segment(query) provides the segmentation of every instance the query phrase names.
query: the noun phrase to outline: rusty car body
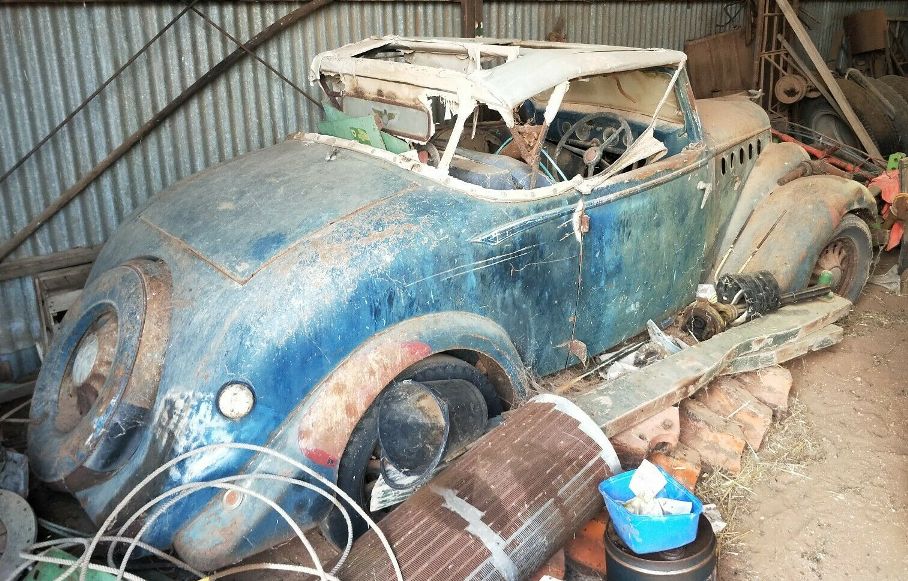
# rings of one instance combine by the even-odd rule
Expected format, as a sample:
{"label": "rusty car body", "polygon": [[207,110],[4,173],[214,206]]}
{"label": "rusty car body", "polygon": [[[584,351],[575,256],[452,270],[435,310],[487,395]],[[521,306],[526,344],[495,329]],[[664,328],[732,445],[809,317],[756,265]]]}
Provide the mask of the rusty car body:
{"label": "rusty car body", "polygon": [[[824,248],[846,214],[872,217],[876,205],[864,186],[840,177],[809,176],[778,187],[775,182],[807,156],[796,145],[771,143],[768,116],[746,98],[693,100],[682,53],[670,50],[481,39],[410,39],[389,37],[364,40],[318,56],[309,72],[338,110],[350,116],[371,115],[384,133],[408,143],[408,151],[397,153],[347,137],[305,133],[198,173],[170,187],[127,218],[101,251],[80,302],[70,311],[44,363],[33,402],[28,446],[37,476],[74,494],[97,523],[152,469],[188,450],[223,441],[266,445],[336,480],[352,435],[384,388],[412,366],[441,353],[471,364],[492,385],[503,409],[521,404],[528,391],[529,376],[553,373],[577,362],[579,344],[590,354],[603,351],[679,311],[693,299],[698,285],[728,271],[771,270],[785,291],[806,287]],[[201,569],[213,569],[287,540],[291,530],[272,516],[268,505],[207,490],[181,500],[157,519],[145,537],[159,546],[174,544],[181,556]],[[221,450],[179,464],[155,481],[149,493],[244,471],[294,474],[269,457],[244,450]],[[249,485],[287,509],[301,525],[314,526],[328,516],[331,506],[316,494],[274,481]],[[224,413],[219,399],[227,388],[254,395],[248,410]]]}

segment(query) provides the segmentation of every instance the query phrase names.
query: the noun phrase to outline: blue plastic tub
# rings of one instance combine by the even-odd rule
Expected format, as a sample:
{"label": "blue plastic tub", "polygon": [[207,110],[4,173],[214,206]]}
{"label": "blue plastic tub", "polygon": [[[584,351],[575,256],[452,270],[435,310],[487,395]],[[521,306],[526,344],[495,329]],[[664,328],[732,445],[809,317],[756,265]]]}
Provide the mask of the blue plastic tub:
{"label": "blue plastic tub", "polygon": [[673,549],[693,542],[696,538],[698,522],[703,509],[702,502],[661,468],[658,469],[666,476],[667,484],[657,496],[692,502],[691,514],[656,516],[635,515],[624,508],[623,503],[635,496],[628,487],[635,470],[631,470],[612,477],[600,483],[599,490],[603,497],[615,530],[627,547],[637,554],[644,554]]}

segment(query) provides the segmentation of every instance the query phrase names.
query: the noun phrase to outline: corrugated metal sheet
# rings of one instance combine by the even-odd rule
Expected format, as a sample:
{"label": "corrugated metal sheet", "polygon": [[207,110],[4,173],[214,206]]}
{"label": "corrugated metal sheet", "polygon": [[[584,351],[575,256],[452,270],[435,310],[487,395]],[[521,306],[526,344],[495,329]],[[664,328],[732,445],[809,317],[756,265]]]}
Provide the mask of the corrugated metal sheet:
{"label": "corrugated metal sheet", "polygon": [[842,20],[844,16],[865,10],[883,8],[889,16],[908,16],[908,3],[904,0],[871,0],[841,1],[817,0],[802,0],[801,5],[802,12],[814,18],[805,18],[805,24],[809,27],[811,36],[824,58],[828,55],[833,36],[836,30],[841,30]]}
{"label": "corrugated metal sheet", "polygon": [[738,21],[738,9],[733,3],[704,1],[680,2],[546,2],[495,2],[485,1],[485,31],[487,35],[529,39],[545,39],[546,33],[553,29],[559,17],[564,17],[564,29],[568,41],[577,42],[682,49],[685,40],[707,35],[717,31],[717,25]]}
{"label": "corrugated metal sheet", "polygon": [[[220,161],[274,143],[292,131],[315,128],[315,110],[302,96],[252,59],[245,59],[189,102],[26,242],[12,257],[36,255],[102,242],[124,217],[147,198],[177,180]],[[1,6],[0,16],[0,173],[8,168],[184,6],[177,2]],[[186,15],[72,122],[0,186],[0,240],[11,235],[185,87],[236,47],[195,15]],[[542,39],[562,15],[569,41],[683,48],[683,41],[716,32],[717,25],[735,20],[735,6],[724,2],[484,2],[484,33],[489,36]],[[318,52],[371,35],[386,34],[453,36],[460,35],[460,8],[457,2],[375,2],[342,2],[327,7],[259,49],[257,53],[303,87],[310,58]],[[0,281],[0,357],[33,346],[39,332],[31,280]],[[247,39],[297,5],[284,2],[213,2],[199,4],[215,20],[240,39]],[[893,1],[838,2],[825,0],[805,2],[808,11],[823,22],[812,30],[824,54],[841,16],[863,8],[882,6],[893,13],[906,13],[908,3]],[[18,354],[14,362],[18,368],[33,360],[32,353]]]}
{"label": "corrugated metal sheet", "polygon": [[[102,243],[126,214],[157,191],[212,164],[279,141],[287,134],[302,129],[314,129],[317,120],[313,105],[260,64],[247,58],[196,96],[27,241],[12,257],[46,254],[72,247]],[[186,5],[184,3],[0,6],[0,172],[4,172]],[[187,14],[54,138],[0,186],[0,240],[10,236],[194,80],[236,47],[197,16]],[[362,2],[333,4],[264,45],[257,53],[302,87],[318,92],[305,81],[308,64],[316,53],[371,35],[396,33],[409,35],[454,36],[460,34],[460,9],[457,3],[410,2]],[[0,282],[0,357],[33,346],[40,333],[30,279]],[[270,3],[200,3],[209,16],[238,38],[246,40],[297,5],[284,2]],[[18,369],[33,357],[20,353],[12,362]]]}

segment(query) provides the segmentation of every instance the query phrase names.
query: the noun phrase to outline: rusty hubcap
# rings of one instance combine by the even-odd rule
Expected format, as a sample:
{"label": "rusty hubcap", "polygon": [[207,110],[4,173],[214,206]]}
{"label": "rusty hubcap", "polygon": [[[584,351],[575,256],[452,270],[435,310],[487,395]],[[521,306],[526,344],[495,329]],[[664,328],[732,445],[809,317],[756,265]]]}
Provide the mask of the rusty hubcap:
{"label": "rusty hubcap", "polygon": [[832,276],[831,288],[836,294],[840,294],[850,287],[855,275],[857,267],[857,249],[852,241],[848,238],[835,239],[823,249],[813,270],[811,278],[811,284],[817,284],[820,276],[824,271],[828,271]]}
{"label": "rusty hubcap", "polygon": [[58,403],[57,426],[61,431],[68,432],[75,428],[94,406],[97,401],[111,369],[116,348],[118,327],[116,314],[112,309],[101,314],[98,318],[87,330],[76,347],[66,375],[61,385]]}

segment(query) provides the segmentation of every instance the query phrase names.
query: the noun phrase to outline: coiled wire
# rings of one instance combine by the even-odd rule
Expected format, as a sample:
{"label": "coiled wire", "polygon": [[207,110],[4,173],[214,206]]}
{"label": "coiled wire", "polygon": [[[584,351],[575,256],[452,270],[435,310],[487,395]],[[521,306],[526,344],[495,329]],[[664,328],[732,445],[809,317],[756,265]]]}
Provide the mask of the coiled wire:
{"label": "coiled wire", "polygon": [[[374,530],[390,559],[398,581],[404,581],[401,569],[387,538],[365,511],[348,495],[333,483],[304,464],[284,454],[262,446],[240,443],[222,443],[205,446],[179,455],[150,473],[119,502],[92,538],[70,537],[37,543],[19,553],[25,561],[14,573],[13,580],[35,563],[44,562],[69,567],[57,577],[58,581],[66,579],[79,568],[79,581],[85,581],[88,570],[104,572],[129,581],[143,581],[140,577],[125,571],[135,549],[140,548],[200,578],[211,580],[254,570],[278,570],[313,575],[324,581],[338,581],[335,575],[348,556],[352,547],[352,523],[348,512],[334,496],[339,496]],[[211,488],[232,490],[259,500],[268,505],[285,520],[303,544],[313,563],[312,567],[275,563],[259,563],[236,566],[206,575],[179,559],[141,541],[141,537],[156,520],[178,501],[198,491]],[[320,486],[292,477],[266,473],[255,473],[229,476],[213,480],[183,484],[158,495],[133,513],[120,528],[117,535],[105,535],[117,517],[141,489],[163,472],[190,458],[224,449],[250,451],[260,453],[288,464],[315,480]],[[245,486],[231,484],[239,479],[249,483],[260,480],[285,483],[311,490],[329,500],[342,514],[347,525],[347,541],[343,552],[330,572],[325,571],[310,541],[288,513],[273,501]],[[86,549],[74,560],[51,557],[43,553],[52,548],[68,548],[80,545]],[[144,513],[165,500],[167,501],[153,513],[133,537],[124,536],[125,531]],[[100,543],[110,543],[107,556],[108,566],[89,562]],[[118,567],[114,561],[114,550],[117,544],[128,544],[127,549]]]}

